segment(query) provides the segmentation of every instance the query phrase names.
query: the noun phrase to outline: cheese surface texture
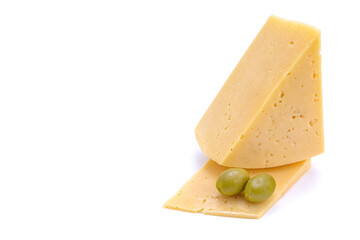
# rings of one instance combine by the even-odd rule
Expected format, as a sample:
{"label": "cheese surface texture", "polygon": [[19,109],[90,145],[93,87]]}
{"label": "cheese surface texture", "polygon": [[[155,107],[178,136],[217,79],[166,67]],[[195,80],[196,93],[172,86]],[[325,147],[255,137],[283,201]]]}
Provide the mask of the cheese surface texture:
{"label": "cheese surface texture", "polygon": [[196,127],[195,134],[201,150],[211,159],[224,166],[251,168],[266,168],[285,165],[307,159],[324,152],[321,79],[320,31],[307,25],[282,19],[272,16],[267,21],[214,100]]}
{"label": "cheese surface texture", "polygon": [[271,197],[263,202],[259,203],[253,203],[245,200],[243,193],[236,196],[225,196],[219,193],[216,187],[216,181],[221,172],[229,168],[219,165],[210,159],[171,199],[169,199],[163,206],[167,208],[196,213],[202,213],[212,215],[247,218],[261,218],[301,177],[311,167],[311,159],[287,165],[278,167],[263,169],[247,169],[251,177],[261,173],[268,173],[272,175],[276,182],[276,187],[275,191]]}

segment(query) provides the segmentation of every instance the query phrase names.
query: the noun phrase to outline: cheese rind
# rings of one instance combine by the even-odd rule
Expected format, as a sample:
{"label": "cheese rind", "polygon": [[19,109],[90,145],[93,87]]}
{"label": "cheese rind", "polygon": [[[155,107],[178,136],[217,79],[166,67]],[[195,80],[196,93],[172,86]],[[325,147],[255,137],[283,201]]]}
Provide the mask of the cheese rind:
{"label": "cheese rind", "polygon": [[261,218],[301,177],[306,171],[310,169],[311,163],[311,159],[279,167],[263,169],[247,169],[251,177],[260,173],[268,173],[272,175],[276,182],[276,188],[272,196],[264,202],[258,203],[252,203],[247,201],[242,194],[235,196],[225,196],[219,193],[216,187],[216,180],[221,173],[229,168],[219,165],[210,159],[186,184],[185,183],[175,195],[164,204],[164,207],[188,212],[199,213],[222,216],[248,218]]}
{"label": "cheese rind", "polygon": [[312,157],[323,152],[324,148],[323,139],[322,110],[321,81],[320,32],[316,29],[307,25],[285,20],[271,16],[234,70],[196,127],[195,134],[200,147],[207,156],[222,165],[227,166],[249,168],[264,168],[284,165]]}

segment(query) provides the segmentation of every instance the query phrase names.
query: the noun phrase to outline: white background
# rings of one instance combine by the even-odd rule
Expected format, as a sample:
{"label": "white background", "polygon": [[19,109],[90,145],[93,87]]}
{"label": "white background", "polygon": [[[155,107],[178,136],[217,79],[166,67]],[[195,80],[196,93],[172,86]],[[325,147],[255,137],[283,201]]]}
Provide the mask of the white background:
{"label": "white background", "polygon": [[[345,239],[359,239],[360,187],[359,126],[360,12],[354,1],[176,1],[0,1],[0,239],[221,239],[298,239],[335,237]],[[260,220],[229,218],[187,213],[165,209],[161,207],[207,160],[198,147],[194,134],[195,126],[268,17],[273,14],[285,18],[310,24],[322,30],[323,85],[326,153],[314,158],[311,170]]]}

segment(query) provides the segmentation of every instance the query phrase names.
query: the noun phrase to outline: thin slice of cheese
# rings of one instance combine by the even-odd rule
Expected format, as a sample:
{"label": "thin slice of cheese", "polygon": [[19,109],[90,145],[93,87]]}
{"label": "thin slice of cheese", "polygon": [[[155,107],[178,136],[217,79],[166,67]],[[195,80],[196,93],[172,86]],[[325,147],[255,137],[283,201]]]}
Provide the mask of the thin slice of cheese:
{"label": "thin slice of cheese", "polygon": [[169,199],[163,206],[167,208],[189,212],[232,217],[251,218],[260,218],[287,192],[301,177],[311,166],[311,159],[287,165],[278,167],[263,169],[247,169],[251,177],[260,173],[268,173],[272,175],[276,182],[276,187],[275,191],[271,197],[262,203],[251,203],[244,198],[243,193],[236,196],[225,196],[219,193],[216,187],[216,181],[219,174],[229,168],[219,165],[210,159],[171,199]]}
{"label": "thin slice of cheese", "polygon": [[310,158],[324,152],[321,80],[320,31],[308,25],[285,20],[272,16],[268,20],[232,73],[196,127],[195,134],[200,147],[207,156],[221,165],[234,167],[253,168],[266,168],[284,165]]}

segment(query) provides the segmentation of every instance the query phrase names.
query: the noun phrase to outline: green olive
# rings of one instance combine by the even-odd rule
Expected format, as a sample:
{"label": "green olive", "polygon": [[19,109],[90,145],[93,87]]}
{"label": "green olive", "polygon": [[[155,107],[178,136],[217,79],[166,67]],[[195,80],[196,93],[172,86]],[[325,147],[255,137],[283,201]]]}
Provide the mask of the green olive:
{"label": "green olive", "polygon": [[254,176],[247,183],[245,187],[244,193],[245,199],[246,199],[251,202],[262,202],[269,198],[271,196],[275,189],[276,185],[276,183],[274,179],[271,175],[265,173]]}
{"label": "green olive", "polygon": [[217,180],[216,185],[216,187],[221,194],[228,196],[232,196],[238,194],[244,190],[246,184],[250,178],[248,172],[245,170],[241,168],[231,168],[221,173]]}

